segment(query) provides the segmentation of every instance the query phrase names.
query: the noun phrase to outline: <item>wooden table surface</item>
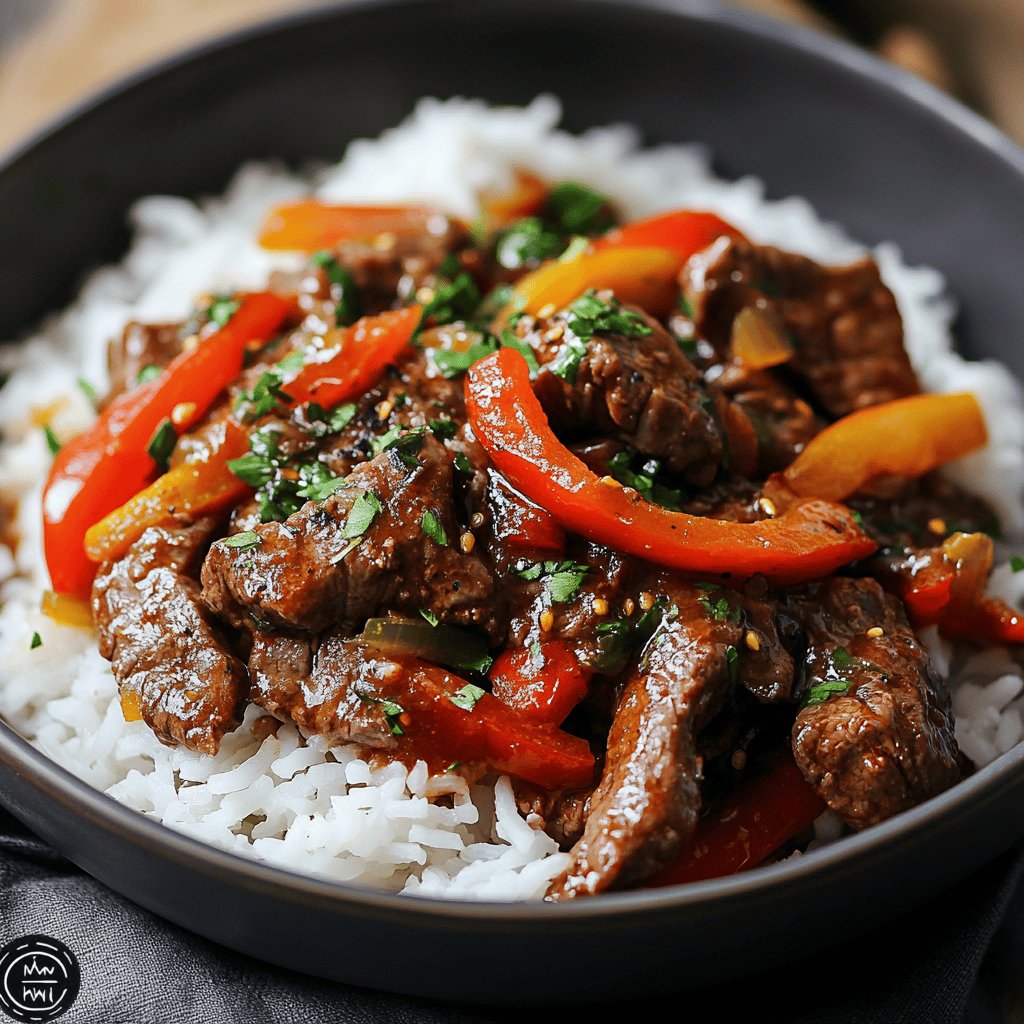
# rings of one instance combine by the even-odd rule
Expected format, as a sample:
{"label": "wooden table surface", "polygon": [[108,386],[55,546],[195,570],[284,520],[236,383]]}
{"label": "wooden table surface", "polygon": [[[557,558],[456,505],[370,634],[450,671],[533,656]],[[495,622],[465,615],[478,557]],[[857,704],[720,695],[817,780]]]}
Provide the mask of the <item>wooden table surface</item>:
{"label": "wooden table surface", "polygon": [[[315,6],[329,0],[0,0],[0,151],[7,148],[74,102],[137,68],[215,34],[296,9]],[[857,0],[864,17],[880,19],[897,27],[877,43],[888,56],[942,84],[957,87],[1005,129],[1024,141],[1024,22],[1020,0]],[[834,31],[827,21],[800,0],[732,0],[737,4],[790,20]]]}

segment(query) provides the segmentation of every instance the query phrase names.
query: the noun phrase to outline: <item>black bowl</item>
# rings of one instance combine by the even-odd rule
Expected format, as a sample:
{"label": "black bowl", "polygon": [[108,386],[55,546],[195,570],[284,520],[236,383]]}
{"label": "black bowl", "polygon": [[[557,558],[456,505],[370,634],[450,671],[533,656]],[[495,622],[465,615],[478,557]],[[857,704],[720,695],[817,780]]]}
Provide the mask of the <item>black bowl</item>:
{"label": "black bowl", "polygon": [[[1024,320],[1018,277],[1024,265],[1024,154],[978,118],[936,92],[838,42],[699,2],[632,4],[575,0],[416,0],[353,4],[290,18],[200,48],[129,81],[76,111],[0,166],[0,237],[22,243],[0,275],[0,336],[9,336],[68,299],[78,274],[124,248],[123,214],[134,197],[159,192],[194,194],[219,190],[238,163],[256,156],[298,161],[338,156],[345,142],[399,122],[420,95],[466,95],[519,104],[546,90],[562,97],[570,129],[619,120],[639,124],[649,142],[704,140],[727,175],[758,174],[774,195],[802,194],[864,241],[897,239],[910,259],[939,267],[962,304],[961,341],[970,354],[998,357],[1022,375]],[[663,890],[609,895],[568,905],[485,905],[397,897],[311,879],[236,858],[170,831],[88,788],[0,724],[0,795],[16,815],[84,869],[153,912],[228,946],[301,971],[392,991],[495,1002],[573,997],[565,978],[584,978],[590,998],[705,984],[824,948],[918,904],[994,857],[1024,833],[1024,745],[944,795],[877,828],[805,857],[728,879]]]}

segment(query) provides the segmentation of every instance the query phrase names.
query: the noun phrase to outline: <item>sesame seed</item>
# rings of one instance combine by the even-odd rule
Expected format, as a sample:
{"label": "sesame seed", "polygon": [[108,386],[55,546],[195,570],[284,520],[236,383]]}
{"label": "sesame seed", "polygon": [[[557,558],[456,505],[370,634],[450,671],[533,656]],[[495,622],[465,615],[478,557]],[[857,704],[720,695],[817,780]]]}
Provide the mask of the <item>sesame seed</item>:
{"label": "sesame seed", "polygon": [[545,609],[540,616],[539,623],[541,628],[544,632],[548,632],[553,628],[554,622],[554,616],[551,609]]}
{"label": "sesame seed", "polygon": [[178,428],[185,427],[193,421],[197,411],[197,405],[193,402],[183,402],[176,405],[172,410],[170,418],[173,425]]}
{"label": "sesame seed", "polygon": [[758,500],[758,506],[767,516],[772,517],[776,516],[777,509],[773,501],[767,497],[763,497]]}
{"label": "sesame seed", "polygon": [[883,636],[884,632],[883,628],[878,626],[874,626],[867,630],[867,636],[873,638],[877,638]]}
{"label": "sesame seed", "polygon": [[761,647],[760,639],[755,631],[749,630],[745,634],[744,641],[746,645],[750,650],[759,651]]}
{"label": "sesame seed", "polygon": [[382,421],[386,420],[390,415],[394,407],[393,401],[389,400],[382,400],[376,407],[376,416]]}
{"label": "sesame seed", "polygon": [[592,607],[595,614],[602,616],[607,614],[609,610],[609,605],[606,599],[600,598],[595,598],[593,601]]}
{"label": "sesame seed", "polygon": [[376,237],[373,244],[375,249],[380,252],[387,252],[393,249],[396,245],[397,239],[394,233],[390,232],[383,232]]}
{"label": "sesame seed", "polygon": [[460,536],[460,544],[461,550],[468,555],[473,549],[475,545],[475,537],[471,532],[467,531]]}
{"label": "sesame seed", "polygon": [[194,351],[198,346],[199,342],[199,338],[197,334],[190,335],[183,341],[182,346],[183,351],[188,352]]}
{"label": "sesame seed", "polygon": [[627,598],[623,605],[624,614],[629,618],[634,613],[635,607],[635,603],[632,598]]}
{"label": "sesame seed", "polygon": [[557,323],[545,333],[544,337],[547,342],[557,342],[562,338],[565,332],[565,325],[562,323]]}
{"label": "sesame seed", "polygon": [[606,475],[601,478],[601,483],[607,486],[618,488],[622,486],[620,482],[610,475]]}
{"label": "sesame seed", "polygon": [[476,512],[471,516],[470,523],[473,528],[480,528],[485,523],[485,518],[483,514],[479,512]]}
{"label": "sesame seed", "polygon": [[435,297],[434,289],[424,286],[418,289],[416,293],[416,298],[418,302],[425,305],[430,303]]}
{"label": "sesame seed", "polygon": [[927,524],[929,531],[937,535],[944,535],[947,531],[947,525],[945,520],[939,517],[934,517],[929,520]]}
{"label": "sesame seed", "polygon": [[735,750],[731,757],[731,763],[733,768],[738,771],[741,771],[745,766],[747,758],[745,751],[741,750]]}
{"label": "sesame seed", "polygon": [[653,606],[655,602],[654,595],[649,592],[645,591],[640,593],[639,598],[639,603],[642,610],[645,611],[650,610]]}
{"label": "sesame seed", "polygon": [[557,308],[554,303],[547,303],[537,311],[537,316],[540,318],[546,318],[551,316],[555,313]]}

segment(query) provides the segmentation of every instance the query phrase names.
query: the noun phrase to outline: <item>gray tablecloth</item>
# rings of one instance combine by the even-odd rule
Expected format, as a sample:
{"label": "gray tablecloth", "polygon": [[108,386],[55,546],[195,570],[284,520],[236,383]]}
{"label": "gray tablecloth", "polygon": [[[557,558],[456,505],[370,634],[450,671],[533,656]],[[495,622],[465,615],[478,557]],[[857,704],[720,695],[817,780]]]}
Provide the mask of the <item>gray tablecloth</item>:
{"label": "gray tablecloth", "polygon": [[[470,1022],[572,1019],[580,1010],[502,1010],[444,1005],[372,992],[310,979],[259,963],[186,933],[127,902],[72,866],[0,810],[0,945],[25,934],[42,933],[64,941],[79,958],[82,980],[78,999],[62,1020],[72,1024],[244,1024],[251,1022],[398,1024],[409,1022]],[[808,1024],[962,1024],[993,1024],[1007,1020],[1005,1008],[1024,970],[1024,849],[1003,857],[931,905],[868,936],[813,955],[768,975],[712,990],[647,1000],[632,992],[626,1018],[633,1020],[668,1009],[672,1016]]]}

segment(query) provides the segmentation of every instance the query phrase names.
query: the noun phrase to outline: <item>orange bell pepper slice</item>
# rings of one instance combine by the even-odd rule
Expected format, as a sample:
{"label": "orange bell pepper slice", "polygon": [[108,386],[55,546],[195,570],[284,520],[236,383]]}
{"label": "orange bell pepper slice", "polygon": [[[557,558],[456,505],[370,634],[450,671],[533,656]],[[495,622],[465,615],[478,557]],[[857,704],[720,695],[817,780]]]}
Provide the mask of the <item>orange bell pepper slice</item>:
{"label": "orange bell pepper slice", "polygon": [[674,862],[647,883],[651,888],[682,884],[735,874],[755,867],[790,840],[811,827],[815,820],[827,807],[805,780],[788,752],[778,755],[770,763],[765,773],[743,783],[709,814],[700,820],[694,833],[684,845]]}
{"label": "orange bell pepper slice", "polygon": [[781,475],[786,486],[796,495],[840,501],[855,493],[874,478],[882,476],[916,477],[983,447],[988,439],[984,416],[974,395],[966,393],[922,395],[894,400],[851,413],[817,435]]}
{"label": "orange bell pepper slice", "polygon": [[557,440],[530,385],[528,365],[520,353],[507,347],[473,365],[466,378],[467,408],[474,432],[497,468],[520,492],[552,514],[564,527],[585,537],[661,565],[692,573],[729,574],[740,577],[762,574],[778,582],[798,582],[822,577],[877,550],[877,544],[862,532],[848,508],[823,501],[799,502],[778,518],[752,523],[725,522],[668,510],[645,500],[608,477],[600,478]]}
{"label": "orange bell pepper slice", "polygon": [[438,211],[423,207],[396,205],[333,205],[310,198],[277,206],[266,218],[258,236],[258,244],[266,250],[312,252],[334,246],[345,239],[368,240],[386,233],[402,236],[420,235],[426,232],[431,219],[438,216]]}
{"label": "orange bell pepper slice", "polygon": [[514,185],[511,191],[503,193],[483,193],[480,198],[481,215],[488,230],[501,229],[520,219],[538,214],[543,207],[548,191],[548,184],[539,176],[528,170],[517,168],[514,172]]}
{"label": "orange bell pepper slice", "polygon": [[88,528],[147,485],[157,468],[146,450],[158,426],[182,403],[194,406],[193,418],[204,413],[241,370],[246,349],[252,342],[271,338],[280,329],[294,306],[292,299],[266,292],[245,295],[228,323],[173,360],[158,378],[115,398],[89,429],[64,446],[55,457],[43,496],[43,544],[54,591],[86,597],[90,592],[96,566],[86,555],[83,542]]}

